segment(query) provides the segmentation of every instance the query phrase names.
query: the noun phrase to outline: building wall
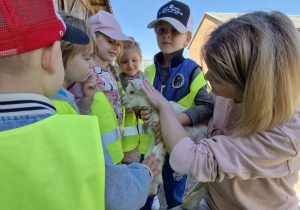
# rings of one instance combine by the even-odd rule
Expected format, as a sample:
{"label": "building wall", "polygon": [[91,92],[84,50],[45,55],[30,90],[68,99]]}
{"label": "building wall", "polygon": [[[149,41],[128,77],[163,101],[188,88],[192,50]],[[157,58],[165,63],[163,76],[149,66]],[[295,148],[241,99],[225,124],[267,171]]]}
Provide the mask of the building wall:
{"label": "building wall", "polygon": [[[207,67],[204,61],[202,60],[200,51],[203,45],[207,39],[210,33],[218,26],[222,23],[222,22],[214,18],[209,15],[205,14],[197,30],[194,35],[194,37],[190,46],[189,47],[189,58],[197,62],[202,68],[205,74],[207,70]],[[298,28],[299,33],[300,35],[300,28]]]}
{"label": "building wall", "polygon": [[203,20],[197,30],[194,36],[192,44],[189,47],[189,58],[195,61],[203,68],[204,72],[206,72],[207,68],[205,64],[202,60],[200,55],[200,51],[202,46],[205,42],[206,41],[208,36],[214,28],[216,28],[221,22],[210,16],[205,14],[205,15],[203,18]]}

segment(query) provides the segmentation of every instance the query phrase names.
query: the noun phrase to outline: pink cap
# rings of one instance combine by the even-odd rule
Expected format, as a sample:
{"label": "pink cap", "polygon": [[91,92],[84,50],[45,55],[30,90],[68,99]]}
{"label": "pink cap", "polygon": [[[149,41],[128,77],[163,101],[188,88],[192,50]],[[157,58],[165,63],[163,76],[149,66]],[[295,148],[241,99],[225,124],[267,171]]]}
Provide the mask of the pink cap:
{"label": "pink cap", "polygon": [[119,41],[123,41],[128,42],[133,45],[133,41],[122,32],[122,28],[121,27],[115,18],[111,13],[101,10],[99,10],[96,14],[90,17],[87,23],[94,31],[94,32],[98,31],[106,35],[111,38]]}

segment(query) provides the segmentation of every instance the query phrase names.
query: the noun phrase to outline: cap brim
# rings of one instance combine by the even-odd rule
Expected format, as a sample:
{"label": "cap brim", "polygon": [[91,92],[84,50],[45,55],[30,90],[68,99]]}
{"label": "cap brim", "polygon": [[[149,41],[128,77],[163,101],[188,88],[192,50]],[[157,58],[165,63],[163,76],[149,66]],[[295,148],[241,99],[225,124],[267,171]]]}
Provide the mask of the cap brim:
{"label": "cap brim", "polygon": [[86,45],[89,44],[90,40],[86,33],[80,29],[75,27],[68,24],[66,24],[66,29],[65,33],[61,39],[65,41],[82,45]]}
{"label": "cap brim", "polygon": [[100,30],[99,30],[100,32],[113,39],[120,41],[126,42],[130,44],[133,44],[133,40],[128,37],[124,34],[119,32],[120,31],[106,30],[108,31]]}
{"label": "cap brim", "polygon": [[186,28],[182,23],[177,20],[173,18],[167,17],[162,17],[164,18],[160,18],[153,21],[148,24],[147,28],[154,28],[156,24],[160,21],[165,21],[172,25],[175,29],[181,33],[185,33],[188,32],[187,26]]}

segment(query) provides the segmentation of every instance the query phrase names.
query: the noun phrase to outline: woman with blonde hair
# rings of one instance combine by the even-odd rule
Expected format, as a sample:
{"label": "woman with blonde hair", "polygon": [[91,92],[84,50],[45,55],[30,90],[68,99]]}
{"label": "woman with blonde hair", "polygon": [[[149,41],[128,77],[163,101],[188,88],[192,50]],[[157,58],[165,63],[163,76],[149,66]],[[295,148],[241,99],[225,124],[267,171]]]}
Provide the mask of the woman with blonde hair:
{"label": "woman with blonde hair", "polygon": [[249,13],[233,19],[223,24],[212,32],[201,52],[209,70],[204,77],[210,82],[213,94],[217,95],[213,117],[209,122],[208,137],[195,144],[188,136],[178,121],[169,103],[149,83],[145,82],[142,88],[150,100],[160,111],[162,135],[167,149],[170,154],[170,164],[176,172],[189,174],[205,185],[207,192],[199,205],[200,209],[298,209],[298,199],[293,186],[297,182],[300,165],[300,111],[299,107],[300,91],[300,35],[289,18],[280,12],[257,12]]}

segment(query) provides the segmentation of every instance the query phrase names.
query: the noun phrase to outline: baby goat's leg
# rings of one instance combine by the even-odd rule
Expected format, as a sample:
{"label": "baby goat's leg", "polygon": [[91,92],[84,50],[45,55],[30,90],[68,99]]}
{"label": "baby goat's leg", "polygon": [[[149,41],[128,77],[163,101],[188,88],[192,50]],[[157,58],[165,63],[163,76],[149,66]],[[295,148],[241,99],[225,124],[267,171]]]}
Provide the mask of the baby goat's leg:
{"label": "baby goat's leg", "polygon": [[[153,153],[155,153],[155,161],[158,157],[160,159],[160,163],[158,165],[156,169],[162,171],[162,167],[164,163],[165,154],[166,152],[164,147],[164,143],[162,142],[158,143],[160,144],[154,146],[152,150]],[[158,188],[158,187],[162,182],[162,175],[161,173],[155,177],[154,178],[152,181],[151,187],[149,193],[149,195],[153,195],[157,194]]]}

